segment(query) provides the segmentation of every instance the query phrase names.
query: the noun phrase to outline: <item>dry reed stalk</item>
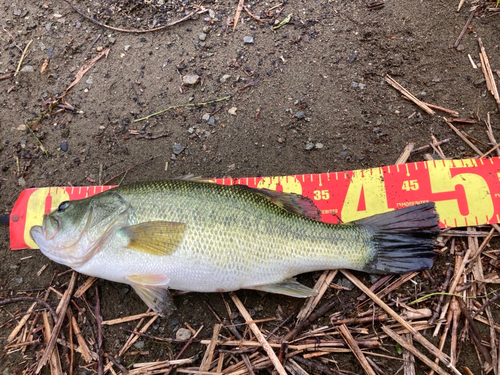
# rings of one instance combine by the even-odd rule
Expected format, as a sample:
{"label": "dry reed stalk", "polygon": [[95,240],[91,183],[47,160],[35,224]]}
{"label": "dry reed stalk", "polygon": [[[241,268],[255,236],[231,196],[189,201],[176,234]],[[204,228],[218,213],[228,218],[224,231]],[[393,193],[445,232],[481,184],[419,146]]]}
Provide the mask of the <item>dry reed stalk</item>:
{"label": "dry reed stalk", "polygon": [[[438,366],[422,353],[416,349],[413,345],[409,343],[402,337],[392,330],[386,326],[382,326],[382,330],[390,337],[411,353],[418,358],[423,362],[430,368],[440,375],[448,375],[448,373]],[[459,372],[456,373],[460,374]]]}
{"label": "dry reed stalk", "polygon": [[214,326],[212,338],[210,341],[209,345],[207,347],[203,358],[199,369],[201,371],[208,371],[212,362],[214,355],[214,351],[217,344],[218,337],[222,326],[221,324],[215,324]]}
{"label": "dry reed stalk", "polygon": [[435,112],[424,103],[417,98],[406,89],[398,83],[398,82],[388,75],[386,75],[385,80],[388,83],[394,88],[399,91],[402,95],[414,103],[427,113],[431,115],[435,115]]}
{"label": "dry reed stalk", "polygon": [[[255,323],[249,323],[249,326],[252,331],[257,339],[262,345],[264,349],[268,355],[276,370],[280,375],[286,375],[286,372],[282,364],[280,363],[278,358],[272,348],[267,341],[264,336]],[[238,297],[234,293],[230,293],[233,301],[243,317],[247,322],[252,320],[250,315]]]}
{"label": "dry reed stalk", "polygon": [[409,142],[405,147],[402,153],[398,158],[395,164],[402,164],[406,163],[411,153],[414,149],[415,143],[413,142]]}
{"label": "dry reed stalk", "polygon": [[151,317],[157,315],[156,312],[151,311],[140,314],[120,318],[104,321],[100,324],[105,325],[112,325],[119,324],[144,318]]}
{"label": "dry reed stalk", "polygon": [[325,270],[320,277],[316,283],[313,289],[318,291],[318,294],[316,296],[307,298],[303,306],[299,312],[297,316],[297,325],[299,324],[309,317],[318,304],[331,283],[332,283],[338,271],[339,270]]}
{"label": "dry reed stalk", "polygon": [[60,305],[60,311],[49,341],[42,357],[35,371],[36,374],[40,373],[41,369],[46,363],[48,359],[51,355],[56,344],[56,341],[63,323],[66,313],[76,281],[77,273],[73,271],[70,281],[66,290],[61,300]]}
{"label": "dry reed stalk", "polygon": [[364,370],[367,375],[377,375],[366,359],[363,353],[359,347],[345,324],[341,324],[339,328],[347,344],[360,363]]}
{"label": "dry reed stalk", "polygon": [[74,297],[79,298],[87,291],[98,278],[96,277],[88,277],[82,285],[75,291],[74,296]]}
{"label": "dry reed stalk", "polygon": [[18,324],[11,333],[8,337],[6,341],[9,343],[13,341],[17,336],[20,331],[25,325],[34,309],[35,305],[36,306],[37,302],[34,302],[29,308],[25,314],[21,319]]}
{"label": "dry reed stalk", "polygon": [[[456,374],[461,374],[450,362],[449,357],[437,348],[424,337],[407,322],[403,319],[401,317],[376,295],[372,292],[366,286],[347,270],[342,270],[342,273],[352,282],[372,299],[376,303],[413,335],[415,340],[425,347],[431,354],[435,356],[452,371]],[[432,364],[434,363],[429,360]]]}
{"label": "dry reed stalk", "polygon": [[457,135],[467,144],[479,155],[481,155],[484,153],[480,150],[455,127],[448,119],[443,117],[444,120]]}

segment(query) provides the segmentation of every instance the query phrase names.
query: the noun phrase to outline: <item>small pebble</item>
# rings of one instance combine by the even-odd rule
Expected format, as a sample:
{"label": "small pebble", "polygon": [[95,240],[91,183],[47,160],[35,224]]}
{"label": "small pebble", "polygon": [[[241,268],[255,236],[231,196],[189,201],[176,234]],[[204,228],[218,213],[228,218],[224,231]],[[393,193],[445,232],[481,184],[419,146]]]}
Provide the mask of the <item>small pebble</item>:
{"label": "small pebble", "polygon": [[191,339],[192,334],[190,330],[185,328],[179,328],[176,333],[176,339],[179,340],[188,340],[190,337]]}
{"label": "small pebble", "polygon": [[19,284],[22,284],[23,282],[23,278],[21,277],[16,277],[12,279],[12,282]]}
{"label": "small pebble", "polygon": [[89,77],[85,82],[90,85],[93,84],[93,78],[94,77],[90,76]]}
{"label": "small pebble", "polygon": [[180,153],[184,151],[185,147],[179,144],[174,144],[172,148],[172,150],[175,155],[179,155]]}
{"label": "small pebble", "polygon": [[200,79],[200,76],[196,74],[191,74],[193,75],[186,75],[182,77],[182,81],[183,85],[188,86],[192,86],[197,84]]}
{"label": "small pebble", "polygon": [[205,41],[207,37],[207,34],[203,33],[200,33],[198,37],[199,40],[201,41]]}
{"label": "small pebble", "polygon": [[308,142],[305,147],[306,150],[308,151],[313,149],[314,147],[314,143],[310,142]]}
{"label": "small pebble", "polygon": [[50,22],[46,24],[45,23],[45,27],[47,31],[50,31],[52,26],[52,23]]}
{"label": "small pebble", "polygon": [[66,152],[68,150],[68,146],[67,141],[63,140],[61,143],[60,147],[63,152]]}
{"label": "small pebble", "polygon": [[348,58],[348,62],[352,63],[353,62],[357,59],[358,53],[358,51],[354,51]]}
{"label": "small pebble", "polygon": [[211,126],[215,126],[215,118],[212,116],[211,115],[208,121],[208,125]]}
{"label": "small pebble", "polygon": [[227,74],[223,75],[220,79],[221,84],[222,83],[226,83],[229,78],[231,78],[231,75]]}
{"label": "small pebble", "polygon": [[304,111],[299,111],[295,113],[294,117],[298,119],[303,119],[305,118],[305,114]]}
{"label": "small pebble", "polygon": [[124,48],[125,51],[128,51],[130,49],[131,45],[125,45]]}
{"label": "small pebble", "polygon": [[137,349],[141,349],[143,348],[145,344],[144,341],[137,341],[134,343],[134,347]]}
{"label": "small pebble", "polygon": [[459,44],[456,49],[460,52],[464,50],[465,48],[463,44]]}
{"label": "small pebble", "polygon": [[25,67],[24,65],[20,71],[23,72],[34,72],[34,67],[31,65],[25,65]]}
{"label": "small pebble", "polygon": [[246,36],[243,38],[244,44],[254,44],[254,38],[251,36]]}
{"label": "small pebble", "polygon": [[202,117],[203,122],[204,121],[208,121],[210,119],[210,115],[209,113],[205,113]]}
{"label": "small pebble", "polygon": [[318,142],[319,143],[316,143],[314,147],[317,149],[321,149],[325,146],[323,144]]}

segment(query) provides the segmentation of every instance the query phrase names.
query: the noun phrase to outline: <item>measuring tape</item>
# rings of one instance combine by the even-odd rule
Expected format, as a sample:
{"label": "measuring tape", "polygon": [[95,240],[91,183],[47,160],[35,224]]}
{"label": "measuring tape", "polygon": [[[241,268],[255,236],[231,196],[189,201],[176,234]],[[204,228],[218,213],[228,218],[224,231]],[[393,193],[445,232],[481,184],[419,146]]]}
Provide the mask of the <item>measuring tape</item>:
{"label": "measuring tape", "polygon": [[[346,223],[376,214],[431,201],[436,203],[436,209],[439,215],[441,227],[462,227],[496,223],[500,223],[500,157],[487,159],[437,160],[395,165],[369,169],[351,171],[271,177],[229,178],[209,180],[215,183],[225,185],[243,184],[255,188],[263,188],[302,195],[313,200],[320,211],[322,221],[333,223]],[[93,186],[89,187],[52,187],[28,189],[22,192],[10,215],[10,245],[12,250],[37,247],[28,232],[33,225],[41,225],[44,214],[55,210],[62,201],[82,199],[110,189],[115,186]]]}

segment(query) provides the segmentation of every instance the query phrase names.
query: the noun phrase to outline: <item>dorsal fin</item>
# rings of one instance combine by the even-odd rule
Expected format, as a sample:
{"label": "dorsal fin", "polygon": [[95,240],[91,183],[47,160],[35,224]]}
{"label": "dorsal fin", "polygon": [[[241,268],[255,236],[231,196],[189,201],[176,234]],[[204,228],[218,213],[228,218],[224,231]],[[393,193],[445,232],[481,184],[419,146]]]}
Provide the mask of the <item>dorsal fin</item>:
{"label": "dorsal fin", "polygon": [[244,189],[249,189],[256,193],[268,199],[275,204],[289,212],[316,220],[321,220],[321,214],[313,201],[306,197],[293,193],[280,192],[263,188],[255,189],[257,188],[251,188],[244,185],[237,185]]}

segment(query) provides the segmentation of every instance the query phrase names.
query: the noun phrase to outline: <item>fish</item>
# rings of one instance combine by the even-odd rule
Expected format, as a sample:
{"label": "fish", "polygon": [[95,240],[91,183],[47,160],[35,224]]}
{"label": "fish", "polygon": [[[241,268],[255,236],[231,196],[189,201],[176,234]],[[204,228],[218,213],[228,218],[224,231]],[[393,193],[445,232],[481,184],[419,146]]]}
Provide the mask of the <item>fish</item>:
{"label": "fish", "polygon": [[130,285],[150,309],[166,315],[173,307],[169,290],[197,292],[221,292],[248,289],[302,298],[316,295],[317,291],[296,281],[295,276],[302,273],[328,269],[351,269],[375,274],[404,273],[431,268],[435,256],[434,241],[439,229],[439,217],[432,202],[407,207],[344,224],[331,224],[320,221],[319,212],[312,201],[300,195],[246,187],[241,185],[225,186],[190,178],[150,182],[139,182],[117,187],[85,199],[62,202],[56,210],[44,215],[42,225],[30,228],[31,236],[43,254],[53,261],[67,266],[83,274]]}

